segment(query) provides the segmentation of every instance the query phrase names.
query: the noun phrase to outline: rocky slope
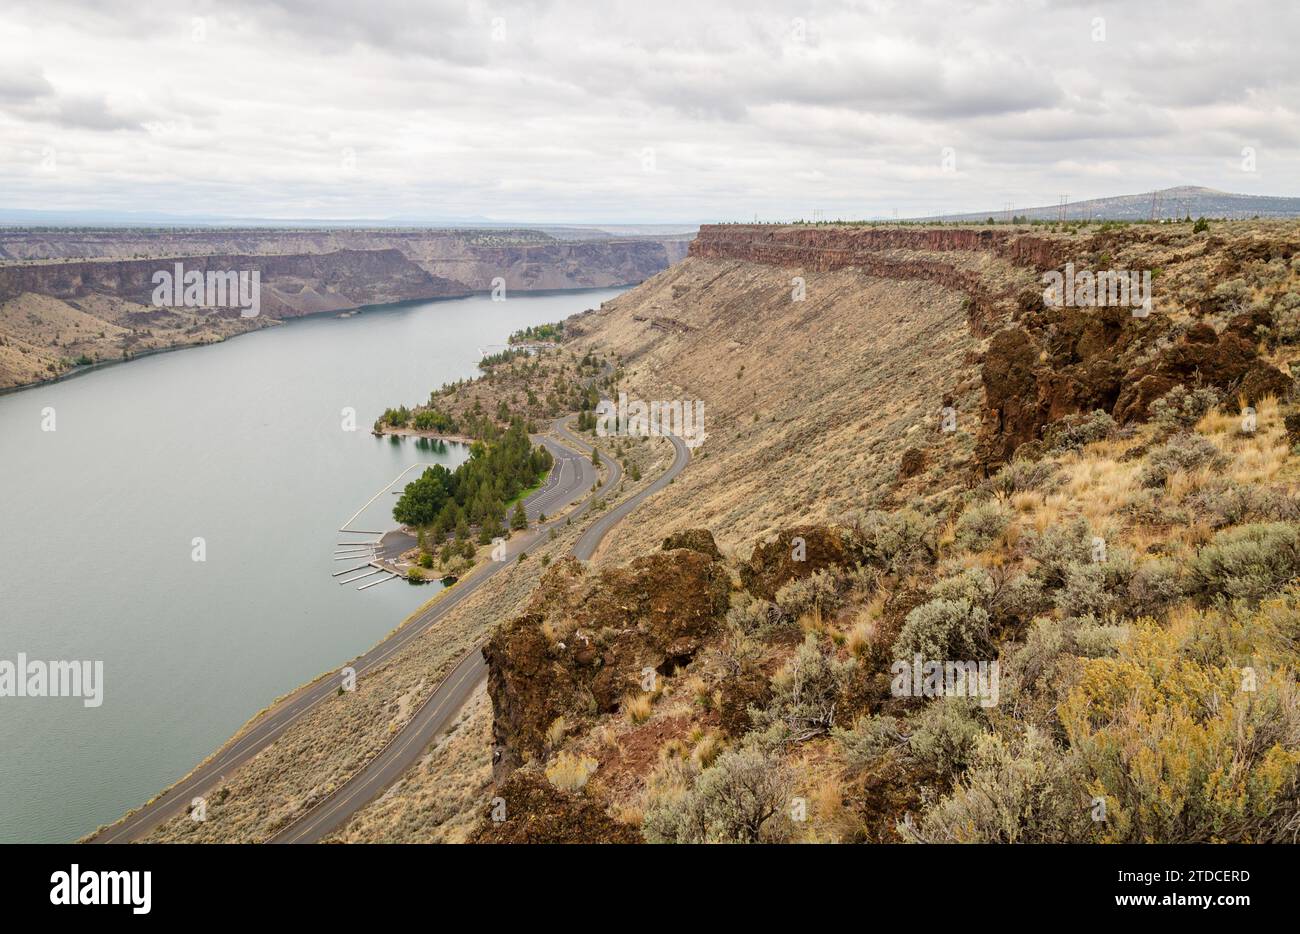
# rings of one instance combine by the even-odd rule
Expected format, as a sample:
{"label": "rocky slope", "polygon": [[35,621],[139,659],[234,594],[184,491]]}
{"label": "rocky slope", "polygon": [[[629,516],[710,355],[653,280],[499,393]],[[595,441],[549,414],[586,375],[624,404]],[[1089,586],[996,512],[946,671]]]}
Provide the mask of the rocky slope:
{"label": "rocky slope", "polygon": [[[703,227],[688,259],[631,292],[569,322],[578,349],[589,345],[622,356],[626,392],[644,399],[700,399],[706,403],[708,436],[697,463],[660,507],[661,529],[706,524],[725,543],[762,534],[781,520],[830,520],[867,498],[884,501],[925,463],[943,465],[929,479],[943,488],[988,474],[1066,415],[1103,409],[1122,424],[1146,419],[1148,403],[1179,382],[1200,381],[1249,401],[1288,389],[1291,375],[1258,336],[1293,338],[1296,326],[1294,257],[1300,237],[1295,223],[1223,224],[1195,234],[1190,225],[958,228],[721,225]],[[1136,318],[1128,307],[1051,307],[1043,302],[1043,274],[1071,263],[1081,269],[1150,270],[1154,311]],[[646,549],[654,535],[646,529],[613,546],[624,557]],[[956,429],[945,433],[941,413],[952,408]]]}
{"label": "rocky slope", "polygon": [[[590,568],[564,561],[546,572],[525,611],[497,629],[487,649],[496,784],[481,795],[471,840],[544,842],[642,839],[653,842],[863,841],[1106,842],[1294,841],[1300,821],[1300,704],[1291,673],[1300,662],[1300,419],[1289,364],[1300,340],[1300,227],[1293,223],[1069,230],[704,227],[688,259],[626,295],[565,323],[573,351],[602,351],[619,361],[618,386],[634,398],[705,400],[707,436],[686,472],[619,528]],[[1153,309],[1046,306],[1040,276],[1069,262],[1080,268],[1150,270],[1155,283]],[[916,659],[998,666],[981,693],[897,687]]]}
{"label": "rocky slope", "polygon": [[[172,274],[177,263],[187,272],[258,271],[261,285],[261,312],[273,318],[291,317],[315,312],[349,309],[365,304],[459,296],[470,292],[462,283],[431,275],[394,249],[365,251],[341,250],[326,254],[265,255],[210,254],[134,260],[92,260],[26,265],[0,266],[0,303],[28,292],[71,301],[92,293],[144,306],[152,306],[153,276],[161,270]],[[228,309],[214,309],[214,313],[228,313]]]}

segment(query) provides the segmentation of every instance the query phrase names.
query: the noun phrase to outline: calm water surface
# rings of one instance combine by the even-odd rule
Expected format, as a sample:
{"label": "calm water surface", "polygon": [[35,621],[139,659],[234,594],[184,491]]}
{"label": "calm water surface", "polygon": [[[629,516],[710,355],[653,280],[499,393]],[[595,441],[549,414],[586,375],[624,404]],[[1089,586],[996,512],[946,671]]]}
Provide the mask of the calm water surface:
{"label": "calm water surface", "polygon": [[[272,699],[367,649],[435,591],[395,581],[359,592],[329,576],[347,565],[333,561],[340,524],[409,465],[422,462],[460,463],[466,449],[455,444],[439,450],[370,436],[369,426],[386,405],[419,402],[444,381],[474,376],[480,353],[522,326],[555,321],[611,298],[621,289],[489,298],[484,297],[373,308],[354,318],[312,317],[215,345],[150,357],[0,399],[0,658],[90,659],[104,662],[104,703],[90,710],[78,699],[0,698],[0,841],[67,841],[112,820],[180,777]],[[355,528],[390,529],[392,496],[385,494],[353,524]],[[343,431],[343,408],[357,412],[357,431]],[[206,562],[192,560],[194,538],[205,539]],[[53,408],[56,431],[42,432],[42,412]]]}

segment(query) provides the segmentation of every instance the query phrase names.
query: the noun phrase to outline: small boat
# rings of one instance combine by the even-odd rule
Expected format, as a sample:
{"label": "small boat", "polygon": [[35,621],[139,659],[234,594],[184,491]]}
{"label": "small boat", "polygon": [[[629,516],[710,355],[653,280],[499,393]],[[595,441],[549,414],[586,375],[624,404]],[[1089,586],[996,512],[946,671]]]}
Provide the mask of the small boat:
{"label": "small boat", "polygon": [[447,575],[440,580],[444,587],[449,587],[453,585],[459,580],[455,575]]}

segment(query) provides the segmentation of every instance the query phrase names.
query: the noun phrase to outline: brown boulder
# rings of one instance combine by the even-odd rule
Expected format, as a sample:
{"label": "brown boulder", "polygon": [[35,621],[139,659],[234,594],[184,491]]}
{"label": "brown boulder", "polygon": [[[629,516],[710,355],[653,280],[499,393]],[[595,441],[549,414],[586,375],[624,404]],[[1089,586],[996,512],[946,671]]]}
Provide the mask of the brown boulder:
{"label": "brown boulder", "polygon": [[811,575],[819,570],[851,564],[855,556],[851,540],[847,532],[836,528],[821,526],[799,526],[780,532],[774,540],[756,546],[748,563],[741,566],[741,578],[745,588],[753,595],[769,601],[775,599],[776,592],[788,582]]}
{"label": "brown boulder", "polygon": [[749,731],[752,725],[749,711],[751,707],[761,708],[766,705],[771,694],[771,682],[754,663],[745,663],[723,677],[718,686],[719,695],[718,714],[720,726],[727,736],[738,737]]}
{"label": "brown boulder", "polygon": [[920,473],[925,467],[925,451],[918,447],[909,447],[903,453],[900,464],[899,477],[903,479],[912,477]]}
{"label": "brown boulder", "polygon": [[546,571],[529,604],[527,613],[497,628],[483,651],[489,666],[488,688],[494,711],[493,729],[498,774],[515,768],[545,751],[547,729],[559,715],[574,721],[602,712],[615,711],[626,693],[639,689],[642,670],[648,667],[664,672],[687,663],[712,634],[729,606],[730,579],[724,566],[697,551],[682,549],[637,558],[627,566],[607,569],[593,575],[577,561],[562,561]]}
{"label": "brown boulder", "polygon": [[1120,425],[1148,418],[1148,406],[1176,385],[1211,385],[1227,395],[1243,394],[1251,404],[1268,395],[1286,398],[1292,390],[1292,380],[1258,357],[1256,330],[1269,322],[1266,309],[1236,315],[1220,334],[1206,321],[1190,324],[1179,339],[1155,354],[1153,349],[1174,335],[1174,323],[1165,316],[1135,320],[1128,309],[1115,307],[1065,308],[1026,313],[1020,326],[1004,329],[993,336],[982,366],[985,406],[976,451],[977,461],[987,474],[1022,446],[1039,438],[1044,426],[1070,415],[1100,410],[1109,412]]}
{"label": "brown boulder", "polygon": [[714,538],[708,529],[700,528],[680,531],[671,534],[662,541],[661,550],[670,551],[683,548],[699,552],[716,561],[722,557]]}
{"label": "brown boulder", "polygon": [[1163,351],[1158,357],[1135,368],[1128,374],[1112,414],[1120,424],[1146,419],[1149,404],[1177,384],[1192,386],[1201,384],[1213,386],[1227,395],[1243,394],[1251,404],[1268,395],[1286,397],[1292,386],[1291,379],[1258,357],[1255,338],[1242,336],[1249,328],[1249,321],[1241,317],[1234,319],[1235,324],[1217,335],[1204,321],[1190,328],[1179,342]]}
{"label": "brown boulder", "polygon": [[1288,443],[1293,447],[1300,443],[1300,410],[1286,414],[1284,418],[1284,424],[1287,434]]}
{"label": "brown boulder", "polygon": [[530,769],[515,772],[498,787],[494,800],[484,808],[478,825],[470,836],[470,842],[487,844],[516,843],[643,843],[640,830],[611,818],[598,801],[580,794],[558,790],[542,775]]}
{"label": "brown boulder", "polygon": [[541,627],[545,619],[539,614],[526,614],[499,626],[482,650],[488,665],[488,689],[493,705],[493,742],[500,755],[496,760],[498,765],[508,770],[541,753],[545,746],[545,732],[557,717],[579,710],[590,710],[595,706],[590,690],[576,671],[577,664],[551,643]]}
{"label": "brown boulder", "polygon": [[1038,429],[1044,420],[1037,408],[1037,377],[1035,372],[1041,351],[1029,333],[1021,327],[1001,330],[992,337],[982,368],[985,408],[977,457],[982,463],[995,464],[1009,458],[1018,445],[1037,438]]}

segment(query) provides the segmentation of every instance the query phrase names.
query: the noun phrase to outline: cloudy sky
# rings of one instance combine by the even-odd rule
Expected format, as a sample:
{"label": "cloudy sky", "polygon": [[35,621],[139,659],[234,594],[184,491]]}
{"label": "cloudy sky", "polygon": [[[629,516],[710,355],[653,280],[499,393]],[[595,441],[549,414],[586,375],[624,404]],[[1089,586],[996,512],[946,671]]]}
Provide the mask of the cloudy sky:
{"label": "cloudy sky", "polygon": [[968,2],[771,2],[752,0],[510,2],[506,0],[169,0],[164,5],[121,0],[5,0],[0,19],[0,208],[130,211],[279,218],[484,218],[552,222],[696,222],[728,219],[899,216],[1044,204],[1190,183],[1253,194],[1300,194],[1300,58],[1300,5],[1288,0],[1198,3]]}

